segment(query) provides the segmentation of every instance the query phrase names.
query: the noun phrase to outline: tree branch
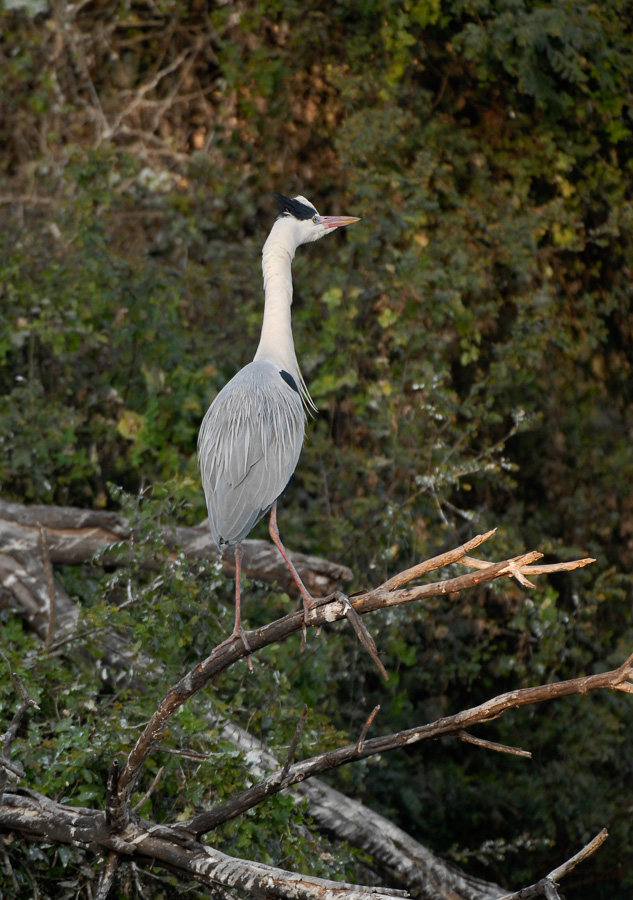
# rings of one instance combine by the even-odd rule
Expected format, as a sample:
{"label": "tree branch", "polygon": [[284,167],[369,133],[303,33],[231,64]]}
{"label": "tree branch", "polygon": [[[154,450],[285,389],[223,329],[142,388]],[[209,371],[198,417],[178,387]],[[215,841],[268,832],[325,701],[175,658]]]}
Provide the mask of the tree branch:
{"label": "tree branch", "polygon": [[[256,784],[212,810],[198,815],[176,826],[198,836],[239,815],[290,785],[324,773],[340,766],[425,740],[432,740],[445,736],[463,737],[463,728],[498,718],[508,710],[561,697],[609,688],[616,688],[633,678],[632,656],[619,667],[609,672],[572,679],[547,685],[507,692],[476,706],[439,719],[434,722],[399,732],[369,739],[320,754],[290,766],[282,779],[283,771],[274,772]],[[500,745],[494,744],[493,749],[502,749]],[[490,747],[490,743],[481,741],[482,745]],[[514,748],[502,748],[511,753]]]}
{"label": "tree branch", "polygon": [[104,858],[100,874],[97,892],[95,900],[106,900],[114,883],[116,872],[119,864],[120,858],[116,852],[110,851]]}
{"label": "tree branch", "polygon": [[[130,753],[121,773],[117,793],[120,821],[124,822],[129,814],[130,798],[140,771],[152,749],[160,739],[168,721],[180,706],[205,686],[210,680],[248,654],[243,641],[237,636],[216,648],[207,659],[195,666],[188,674],[169,690]],[[381,587],[350,598],[338,593],[317,602],[308,612],[309,625],[316,628],[347,616],[349,603],[359,615],[379,609],[411,602],[415,600],[461,591],[506,575],[513,575],[542,556],[537,550],[451,579],[420,586],[389,591]],[[302,609],[246,635],[251,653],[282,640],[304,628],[305,617]]]}
{"label": "tree branch", "polygon": [[498,900],[534,900],[539,897],[554,898],[560,898],[557,889],[559,881],[568,874],[580,863],[590,856],[604,843],[608,836],[608,829],[604,828],[575,855],[549,873],[544,878],[532,885],[511,894],[505,895]]}
{"label": "tree branch", "polygon": [[476,737],[465,731],[460,731],[455,734],[463,741],[487,749],[499,752],[504,752],[513,755],[520,756],[524,758],[532,758],[531,752],[522,749],[501,744]]}
{"label": "tree branch", "polygon": [[[435,855],[392,822],[362,803],[349,797],[317,778],[313,778],[296,784],[283,792],[300,804],[307,800],[309,814],[319,829],[326,833],[334,833],[340,841],[344,841],[368,854],[377,870],[395,883],[405,887],[424,900],[494,900],[503,893],[502,889],[493,883],[478,879],[458,869]],[[256,778],[261,778],[264,773],[277,771],[281,765],[263,743],[232,722],[219,718],[222,738],[246,752],[251,773]]]}
{"label": "tree branch", "polygon": [[468,552],[479,546],[496,532],[496,528],[474,537],[459,547],[422,562],[394,576],[380,586],[383,590],[392,591],[429,572],[457,562],[465,562],[464,558]]}
{"label": "tree branch", "polygon": [[110,863],[114,855],[146,865],[158,864],[194,879],[200,883],[214,887],[218,884],[228,888],[241,890],[256,898],[282,898],[286,900],[390,900],[394,897],[409,897],[406,891],[358,885],[316,878],[251,861],[230,857],[211,847],[190,839],[172,827],[155,825],[143,820],[132,822],[119,835],[111,833],[102,812],[72,807],[53,801],[34,791],[24,789],[15,793],[7,793],[4,804],[0,808],[0,827],[15,830],[36,839],[70,844],[106,854]]}

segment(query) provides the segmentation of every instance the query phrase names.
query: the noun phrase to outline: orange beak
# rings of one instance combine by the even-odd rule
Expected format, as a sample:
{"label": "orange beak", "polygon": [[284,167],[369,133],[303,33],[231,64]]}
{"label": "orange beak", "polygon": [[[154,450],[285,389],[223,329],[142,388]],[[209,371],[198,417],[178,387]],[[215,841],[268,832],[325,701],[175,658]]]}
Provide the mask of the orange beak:
{"label": "orange beak", "polygon": [[329,229],[333,229],[351,224],[361,220],[357,217],[343,216],[318,216],[318,223]]}

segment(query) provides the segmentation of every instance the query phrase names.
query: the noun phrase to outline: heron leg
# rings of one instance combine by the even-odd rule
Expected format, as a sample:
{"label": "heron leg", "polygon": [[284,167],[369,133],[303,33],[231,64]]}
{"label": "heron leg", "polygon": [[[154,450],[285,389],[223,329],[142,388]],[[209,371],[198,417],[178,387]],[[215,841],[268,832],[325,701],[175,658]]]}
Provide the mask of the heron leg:
{"label": "heron leg", "polygon": [[307,625],[309,620],[309,612],[316,602],[310,594],[301,579],[289,557],[280,539],[277,523],[276,509],[277,503],[275,502],[271,509],[269,524],[269,529],[270,535],[282,556],[292,575],[294,580],[298,587],[302,596],[304,605],[304,641],[305,639],[305,625]]}
{"label": "heron leg", "polygon": [[[242,547],[239,542],[235,547],[236,583],[236,609],[234,630],[230,640],[235,636],[239,636],[243,644],[246,651],[250,654],[251,650],[244,630],[241,624],[240,595],[241,593],[241,571]],[[249,667],[252,672],[252,663],[249,656],[248,661]]]}
{"label": "heron leg", "polygon": [[241,584],[241,573],[242,549],[241,544],[235,544],[236,590],[235,600],[236,604],[235,622],[232,634],[224,641],[215,647],[216,651],[225,646],[233,642],[236,637],[240,639],[248,655],[247,660],[249,670],[253,672],[253,665],[250,656],[252,651],[248,642],[245,631],[241,624],[241,611],[240,606]]}

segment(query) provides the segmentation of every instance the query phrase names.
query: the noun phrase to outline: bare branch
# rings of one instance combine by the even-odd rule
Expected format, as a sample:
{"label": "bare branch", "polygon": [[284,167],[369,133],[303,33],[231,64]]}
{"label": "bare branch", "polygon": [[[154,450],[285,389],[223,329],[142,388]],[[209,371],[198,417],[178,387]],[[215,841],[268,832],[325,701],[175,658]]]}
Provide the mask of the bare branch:
{"label": "bare branch", "polygon": [[26,833],[35,839],[71,844],[88,849],[99,850],[108,854],[108,865],[112,865],[112,855],[118,855],[145,865],[158,864],[214,888],[218,885],[242,891],[255,898],[282,898],[286,900],[390,900],[395,897],[409,897],[406,891],[336,882],[300,874],[248,860],[232,858],[207,845],[192,840],[173,827],[156,825],[143,821],[131,821],[121,835],[113,834],[101,812],[66,806],[30,790],[6,795],[5,803],[0,807],[0,827]]}
{"label": "bare branch", "polygon": [[483,748],[518,756],[526,758],[532,758],[531,752],[521,749],[486,740],[472,735],[465,731],[460,731],[455,735],[463,741]]}
{"label": "bare branch", "polygon": [[150,786],[140,801],[132,807],[132,812],[134,813],[139,811],[147,800],[149,799],[157,787],[165,767],[161,766],[158,771]]}
{"label": "bare branch", "polygon": [[0,768],[3,768],[18,778],[23,778],[25,774],[24,770],[20,763],[14,763],[0,756]]}
{"label": "bare branch", "polygon": [[547,877],[556,882],[567,875],[579,864],[591,855],[605,842],[608,837],[608,830],[604,828],[576,854],[560,866],[550,872]]}
{"label": "bare branch", "polygon": [[0,803],[7,784],[9,771],[21,778],[24,774],[21,767],[11,763],[10,759],[12,746],[24,715],[30,707],[39,709],[37,703],[31,699],[19,676],[12,671],[7,658],[3,652],[1,654],[8,666],[11,681],[23,697],[23,701],[14,716],[6,732],[0,736],[0,743],[2,743],[2,751],[0,755]]}
{"label": "bare branch", "polygon": [[576,854],[560,866],[550,872],[542,879],[532,885],[513,893],[505,895],[498,900],[534,900],[539,897],[545,897],[549,900],[561,900],[557,890],[559,881],[599,848],[608,837],[608,830],[604,827],[591,841]]}
{"label": "bare branch", "polygon": [[107,779],[105,801],[105,815],[106,823],[115,827],[119,827],[120,823],[120,811],[116,801],[116,795],[119,777],[120,766],[119,762],[116,758],[111,761]]}
{"label": "bare branch", "polygon": [[10,860],[8,853],[3,849],[2,853],[5,871],[7,875],[8,874],[12,881],[13,886],[16,892],[20,891],[20,886],[15,876]]}
{"label": "bare branch", "polygon": [[379,589],[391,591],[396,589],[426,573],[456,562],[463,562],[467,553],[479,546],[496,532],[496,528],[483,534],[477,535],[457,548],[432,558],[402,572],[383,583]]}
{"label": "bare branch", "polygon": [[199,51],[201,42],[197,42],[196,46],[184,50],[169,64],[159,71],[147,82],[134,91],[134,96],[127,105],[118,114],[111,125],[104,125],[101,137],[102,142],[111,140],[116,134],[123,120],[133,114],[143,102],[146,94],[155,89],[162,79],[181,66],[188,56],[195,56]]}
{"label": "bare branch", "polygon": [[[521,570],[523,574],[533,575],[554,573],[564,571],[571,571],[585,566],[595,562],[595,558],[585,558],[583,559],[551,564],[544,564],[536,566],[524,566]],[[470,567],[478,569],[486,569],[491,563],[487,561],[467,556],[464,556],[459,562]]]}
{"label": "bare branch", "polygon": [[388,675],[381,660],[380,660],[375,642],[371,634],[358,615],[346,596],[341,595],[345,608],[345,613],[361,643],[369,653],[386,682],[389,680]]}
{"label": "bare branch", "polygon": [[[318,778],[313,778],[294,785],[284,793],[299,804],[307,802],[309,815],[321,831],[333,834],[369,855],[376,871],[420,897],[451,900],[495,900],[504,892],[498,885],[477,878],[448,864],[414,839],[402,829],[370,807],[342,793]],[[258,739],[230,721],[221,719],[221,733],[223,738],[246,752],[250,769],[254,777],[261,778],[265,772],[276,772],[281,766],[267,747]]]}
{"label": "bare branch", "polygon": [[[322,753],[292,765],[281,784],[279,772],[272,773],[256,784],[212,810],[198,815],[178,826],[189,833],[200,835],[237,816],[288,786],[352,762],[419,742],[445,736],[461,736],[465,727],[495,719],[511,709],[566,696],[615,687],[623,681],[633,676],[633,671],[628,660],[622,666],[609,672],[577,678],[538,687],[520,689],[500,695],[474,707],[420,726],[395,733],[366,740],[359,746],[360,742]],[[487,744],[494,749],[501,749],[501,745]],[[519,756],[525,751],[518,751]]]}
{"label": "bare branch", "polygon": [[119,864],[120,856],[115,852],[111,851],[104,860],[103,867],[101,870],[97,892],[94,900],[106,900],[114,883],[115,874]]}
{"label": "bare branch", "polygon": [[[245,656],[247,652],[241,639],[237,637],[218,646],[207,659],[197,665],[179,682],[169,690],[130,753],[120,776],[116,803],[123,823],[129,814],[129,801],[137,778],[145,761],[160,738],[168,721],[178,708],[218,674]],[[435,583],[397,590],[387,591],[381,587],[350,599],[338,593],[330,598],[324,598],[311,607],[308,614],[310,627],[316,627],[339,620],[348,614],[348,603],[360,614],[421,599],[460,591],[512,573],[516,569],[530,564],[543,555],[538,550],[488,566],[484,569]],[[294,613],[247,634],[248,644],[252,653],[301,630],[305,623],[304,610]],[[492,715],[474,719],[480,721],[500,715],[502,710]]]}
{"label": "bare branch", "polygon": [[280,781],[283,782],[292,762],[300,736],[308,716],[308,707],[306,703],[298,723],[287,755],[286,761],[281,772]]}
{"label": "bare branch", "polygon": [[358,741],[356,745],[356,750],[360,753],[362,749],[367,733],[380,709],[380,705],[376,705],[373,710],[370,714],[365,723],[362,730]]}

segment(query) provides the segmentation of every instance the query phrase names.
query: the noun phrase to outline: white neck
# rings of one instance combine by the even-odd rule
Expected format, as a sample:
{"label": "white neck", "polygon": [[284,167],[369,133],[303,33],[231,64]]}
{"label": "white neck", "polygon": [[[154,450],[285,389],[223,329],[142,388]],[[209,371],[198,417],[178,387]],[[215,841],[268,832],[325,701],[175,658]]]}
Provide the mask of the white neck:
{"label": "white neck", "polygon": [[260,341],[254,359],[269,361],[286,371],[295,379],[306,406],[313,406],[299,368],[295,352],[291,324],[291,309],[293,294],[291,267],[296,247],[284,224],[284,220],[280,219],[275,223],[263,248],[262,260],[265,300],[264,314]]}

